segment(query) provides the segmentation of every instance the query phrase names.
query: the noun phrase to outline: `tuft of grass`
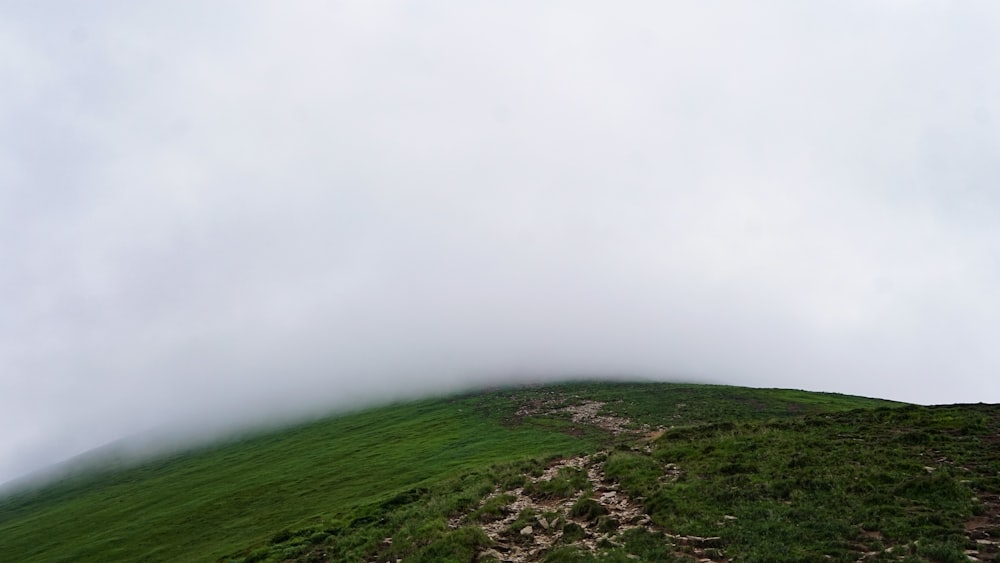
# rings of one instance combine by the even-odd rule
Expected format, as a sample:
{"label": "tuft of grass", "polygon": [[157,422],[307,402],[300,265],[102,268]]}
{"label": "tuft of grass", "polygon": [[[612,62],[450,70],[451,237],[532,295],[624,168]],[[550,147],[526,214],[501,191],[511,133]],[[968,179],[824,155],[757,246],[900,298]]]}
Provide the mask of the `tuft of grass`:
{"label": "tuft of grass", "polygon": [[610,454],[604,466],[604,471],[606,476],[616,481],[628,490],[637,491],[644,489],[644,485],[658,482],[665,474],[663,464],[656,461],[648,456],[628,451],[618,451]]}
{"label": "tuft of grass", "polygon": [[483,505],[470,515],[470,521],[485,523],[503,519],[508,514],[506,506],[514,499],[513,495],[503,494],[492,498],[486,501]]}
{"label": "tuft of grass", "polygon": [[570,510],[571,517],[582,518],[589,521],[594,521],[608,513],[607,509],[593,498],[585,495],[576,501],[572,506]]}
{"label": "tuft of grass", "polygon": [[559,469],[556,476],[548,480],[541,480],[527,485],[524,490],[526,494],[539,499],[566,498],[573,496],[577,491],[589,490],[590,484],[585,470],[571,467],[564,467]]}
{"label": "tuft of grass", "polygon": [[563,534],[560,539],[565,543],[570,543],[578,541],[587,536],[587,532],[578,524],[574,522],[566,522],[562,529]]}

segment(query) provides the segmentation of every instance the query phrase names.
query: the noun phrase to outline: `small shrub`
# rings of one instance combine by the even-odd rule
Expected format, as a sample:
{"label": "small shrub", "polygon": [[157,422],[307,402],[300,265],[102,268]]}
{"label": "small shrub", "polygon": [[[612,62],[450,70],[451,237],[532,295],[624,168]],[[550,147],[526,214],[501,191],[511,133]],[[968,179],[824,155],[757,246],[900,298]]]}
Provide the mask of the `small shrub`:
{"label": "small shrub", "polygon": [[586,531],[578,524],[574,522],[567,522],[562,529],[563,533],[562,538],[562,542],[570,543],[578,541],[587,535]]}
{"label": "small shrub", "polygon": [[585,496],[578,500],[572,507],[570,512],[573,517],[581,517],[589,521],[596,520],[598,517],[606,515],[608,512],[606,508],[598,502],[592,498]]}
{"label": "small shrub", "polygon": [[597,524],[598,530],[604,533],[610,533],[616,531],[619,527],[619,521],[613,517],[607,516],[602,516],[598,518]]}

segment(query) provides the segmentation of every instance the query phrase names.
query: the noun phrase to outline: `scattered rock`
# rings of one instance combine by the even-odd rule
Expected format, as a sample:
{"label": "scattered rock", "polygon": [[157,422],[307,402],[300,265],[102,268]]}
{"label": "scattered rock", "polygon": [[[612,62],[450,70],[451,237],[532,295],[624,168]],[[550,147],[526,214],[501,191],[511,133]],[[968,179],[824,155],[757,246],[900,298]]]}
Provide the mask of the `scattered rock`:
{"label": "scattered rock", "polygon": [[[601,549],[623,545],[615,539],[620,533],[633,528],[644,528],[653,532],[659,531],[642,509],[638,499],[631,498],[621,492],[616,485],[607,482],[603,470],[603,461],[595,462],[589,455],[558,460],[547,467],[539,477],[526,476],[527,482],[536,483],[554,478],[564,467],[584,470],[590,484],[589,491],[582,490],[565,499],[535,499],[526,494],[523,487],[505,491],[498,488],[480,502],[480,506],[501,495],[508,495],[514,499],[503,509],[504,518],[479,525],[493,542],[493,550],[503,555],[499,557],[483,552],[484,556],[489,555],[504,563],[524,563],[543,560],[547,552],[556,544],[570,546],[595,554]],[[608,515],[592,520],[570,517],[570,510],[586,491]],[[537,525],[511,529],[514,523],[527,508],[534,512]],[[462,514],[449,520],[449,527],[456,528],[468,523]],[[606,459],[608,452],[599,452],[593,456],[597,459]],[[693,547],[696,553],[701,551],[701,547]]]}
{"label": "scattered rock", "polygon": [[[525,563],[542,561],[550,549],[556,545],[572,547],[596,556],[602,548],[621,547],[620,534],[637,527],[655,533],[663,533],[697,561],[724,561],[721,538],[673,535],[655,525],[643,509],[641,497],[631,497],[607,480],[603,470],[604,461],[611,452],[603,451],[592,455],[561,459],[552,463],[538,476],[525,475],[526,486],[503,491],[500,486],[480,502],[480,506],[502,495],[508,495],[512,500],[502,510],[503,517],[487,523],[478,524],[493,543],[492,548],[481,553],[481,557],[492,557],[503,563]],[[601,413],[605,403],[554,394],[550,397],[523,402],[516,414],[517,418],[548,414],[567,413],[575,424],[596,426],[616,435],[626,433],[633,435],[644,443],[646,452],[650,451],[649,444],[663,435],[666,430],[661,426],[654,430],[645,425],[639,426],[626,418]],[[533,498],[524,492],[528,482],[532,484],[554,479],[565,467],[585,471],[590,490],[580,490],[566,499]],[[589,519],[571,517],[571,509],[585,494],[599,506],[602,516]],[[680,467],[674,464],[666,464],[662,481],[675,482],[682,476]],[[512,526],[529,508],[533,512],[536,525],[527,525],[517,529]],[[448,527],[455,528],[470,524],[464,514],[449,519]],[[628,559],[642,559],[638,556],[629,554]],[[731,516],[725,516],[723,521],[736,520]]]}
{"label": "scattered rock", "polygon": [[696,546],[702,548],[708,548],[721,547],[723,542],[722,537],[711,537],[689,536],[682,535],[666,534],[669,537],[679,543],[689,545]]}
{"label": "scattered rock", "polygon": [[985,545],[989,546],[1000,545],[1000,542],[984,539],[979,539],[975,540],[978,545]]}
{"label": "scattered rock", "polygon": [[524,405],[515,414],[520,417],[561,412],[569,413],[573,422],[580,424],[587,424],[605,429],[616,435],[627,432],[647,435],[650,431],[649,425],[643,425],[639,428],[631,428],[632,423],[628,418],[598,414],[606,403],[599,401],[583,401],[577,405],[564,406],[566,402],[566,397],[554,397],[545,401],[534,400]]}

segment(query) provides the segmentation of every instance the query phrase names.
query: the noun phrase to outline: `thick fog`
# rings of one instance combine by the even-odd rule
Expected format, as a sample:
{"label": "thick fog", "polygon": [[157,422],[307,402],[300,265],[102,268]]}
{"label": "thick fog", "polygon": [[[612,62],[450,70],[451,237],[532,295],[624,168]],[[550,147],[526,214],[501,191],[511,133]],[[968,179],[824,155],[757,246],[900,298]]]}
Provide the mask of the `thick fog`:
{"label": "thick fog", "polygon": [[993,2],[795,2],[780,2],[157,2],[9,2],[0,12],[0,482],[138,431],[179,427],[201,431],[497,382],[612,375],[840,392],[922,403],[1000,401],[1000,5]]}

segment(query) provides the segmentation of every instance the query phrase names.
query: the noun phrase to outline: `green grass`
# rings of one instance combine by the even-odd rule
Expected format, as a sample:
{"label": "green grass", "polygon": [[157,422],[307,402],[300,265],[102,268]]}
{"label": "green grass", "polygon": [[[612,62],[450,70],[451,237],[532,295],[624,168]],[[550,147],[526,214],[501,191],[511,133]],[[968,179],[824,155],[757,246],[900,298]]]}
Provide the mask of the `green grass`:
{"label": "green grass", "polygon": [[736,388],[731,386],[694,384],[604,383],[583,382],[508,390],[483,397],[484,408],[496,413],[509,408],[512,404],[535,400],[541,401],[553,397],[566,397],[570,403],[588,400],[609,403],[604,409],[609,413],[626,417],[638,424],[675,426],[716,422],[762,420],[808,414],[897,405],[901,403],[840,394],[781,389]]}
{"label": "green grass", "polygon": [[[900,553],[943,561],[965,561],[964,549],[978,549],[964,534],[963,524],[983,508],[977,496],[1000,494],[1000,458],[995,441],[1000,434],[1000,410],[995,406],[970,406],[885,408],[754,423],[723,423],[670,431],[658,440],[651,456],[626,451],[609,460],[609,474],[617,471],[621,483],[634,494],[646,496],[646,508],[658,523],[681,534],[722,537],[728,556],[744,561],[794,561],[828,556],[833,560],[854,561],[862,553],[893,547]],[[657,463],[672,463],[684,469],[677,482],[663,483],[651,466]]]}
{"label": "green grass", "polygon": [[402,492],[495,463],[584,449],[589,443],[565,434],[541,431],[530,427],[506,428],[453,401],[426,401],[372,410],[146,464],[110,475],[98,475],[56,485],[54,489],[0,501],[0,561],[161,560],[211,560],[253,544],[267,541],[278,531],[332,518],[363,506],[391,499]]}
{"label": "green grass", "polygon": [[[574,383],[496,391],[381,407],[150,461],[134,467],[81,475],[0,501],[0,561],[233,561],[346,560],[469,561],[490,543],[478,525],[505,517],[503,502],[479,503],[491,491],[525,485],[528,476],[541,474],[548,459],[611,448],[604,471],[644,504],[656,523],[673,533],[721,537],[726,556],[749,561],[831,559],[848,560],[859,550],[897,546],[916,558],[947,560],[966,546],[958,528],[977,508],[976,495],[1000,491],[1000,469],[990,437],[998,431],[995,407],[924,408],[843,395],[686,384],[618,383]],[[556,408],[592,400],[605,402],[604,413],[631,419],[634,425],[669,428],[646,452],[642,436],[614,437],[603,430],[575,422]],[[604,561],[628,560],[627,554],[664,562],[687,554],[655,533],[632,530],[622,533],[620,545],[607,545]],[[590,486],[578,471],[566,469],[553,481],[528,488],[537,498],[562,499]],[[551,561],[592,560],[568,546],[547,554]],[[579,513],[601,519],[598,509],[581,500]],[[448,527],[450,517],[469,515],[458,528]],[[676,465],[680,478],[665,479]]]}

